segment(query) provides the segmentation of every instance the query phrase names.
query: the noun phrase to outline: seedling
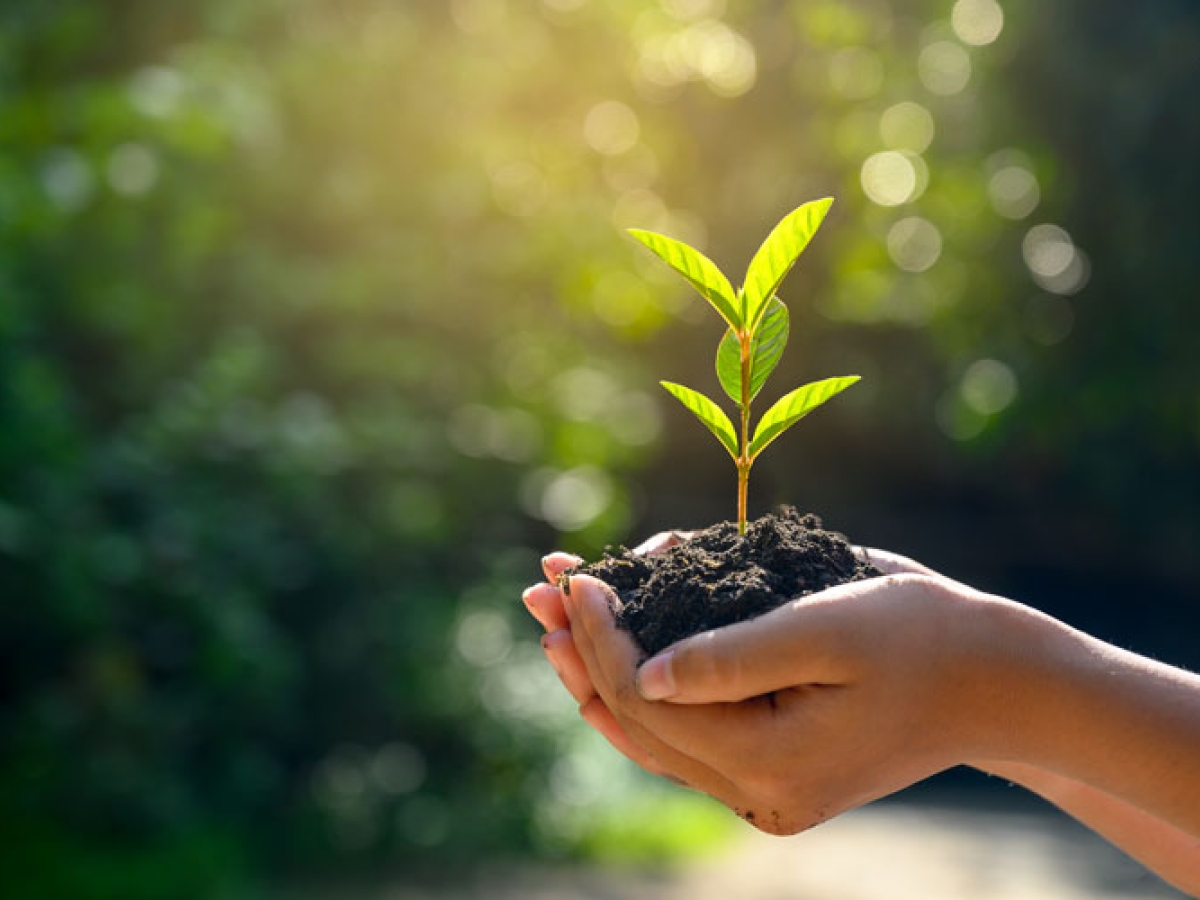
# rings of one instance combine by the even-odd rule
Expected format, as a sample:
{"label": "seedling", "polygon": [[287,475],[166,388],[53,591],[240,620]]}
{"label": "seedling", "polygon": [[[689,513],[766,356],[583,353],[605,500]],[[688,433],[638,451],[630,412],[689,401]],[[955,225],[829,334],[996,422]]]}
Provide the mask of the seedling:
{"label": "seedling", "polygon": [[735,292],[729,280],[711,260],[687,244],[653,232],[630,228],[629,233],[684,277],[719,313],[728,326],[716,353],[716,372],[726,394],[738,405],[741,427],[737,431],[726,413],[705,395],[676,383],[664,381],[660,384],[686,407],[718,438],[736,464],[738,480],[737,515],[739,534],[745,534],[748,482],[752,465],[766,447],[808,413],[859,380],[857,375],[834,377],[811,383],[785,394],[762,415],[751,436],[751,404],[780,360],[789,335],[789,313],[775,293],[820,225],[834,200],[826,198],[805,204],[787,215],[764,241],[749,264],[743,285]]}

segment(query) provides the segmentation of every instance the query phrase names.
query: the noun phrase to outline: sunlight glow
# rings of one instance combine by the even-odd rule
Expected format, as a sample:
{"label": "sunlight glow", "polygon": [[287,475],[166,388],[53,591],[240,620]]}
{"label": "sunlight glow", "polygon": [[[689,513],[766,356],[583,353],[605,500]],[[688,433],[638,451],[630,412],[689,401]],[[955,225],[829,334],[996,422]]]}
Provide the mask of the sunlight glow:
{"label": "sunlight glow", "polygon": [[731,98],[741,96],[753,87],[757,77],[757,55],[750,41],[717,19],[703,19],[681,29],[667,30],[649,27],[640,41],[637,73],[643,82],[660,89],[676,87],[690,81],[703,81],[715,95]]}

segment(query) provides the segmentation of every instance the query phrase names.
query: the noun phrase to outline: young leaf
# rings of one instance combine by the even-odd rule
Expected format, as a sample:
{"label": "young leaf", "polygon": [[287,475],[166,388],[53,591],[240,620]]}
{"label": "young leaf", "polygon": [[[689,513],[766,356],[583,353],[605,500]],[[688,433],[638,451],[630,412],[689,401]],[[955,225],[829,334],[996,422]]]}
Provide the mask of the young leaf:
{"label": "young leaf", "polygon": [[833,202],[832,198],[825,198],[802,205],[784,218],[762,244],[749,265],[743,287],[742,313],[744,322],[752,329],[790,270],[820,225]]}
{"label": "young leaf", "polygon": [[[779,361],[789,336],[789,316],[787,308],[777,297],[773,299],[752,340],[749,396],[751,400],[755,397]],[[732,329],[728,329],[720,344],[716,360],[716,370],[722,386],[731,399],[739,405],[742,401],[742,378],[740,344]]]}
{"label": "young leaf", "polygon": [[732,286],[726,277],[715,264],[703,254],[684,243],[656,233],[637,229],[629,229],[629,234],[639,241],[687,279],[697,291],[711,303],[731,327],[738,328],[742,322],[739,305]]}
{"label": "young leaf", "polygon": [[749,447],[749,455],[752,460],[778,436],[814,409],[859,380],[861,376],[854,375],[831,378],[808,384],[787,394],[774,404],[760,419]]}
{"label": "young leaf", "polygon": [[738,457],[738,440],[732,423],[726,414],[714,403],[702,394],[675,383],[661,381],[661,385],[697,417],[720,441],[734,459]]}

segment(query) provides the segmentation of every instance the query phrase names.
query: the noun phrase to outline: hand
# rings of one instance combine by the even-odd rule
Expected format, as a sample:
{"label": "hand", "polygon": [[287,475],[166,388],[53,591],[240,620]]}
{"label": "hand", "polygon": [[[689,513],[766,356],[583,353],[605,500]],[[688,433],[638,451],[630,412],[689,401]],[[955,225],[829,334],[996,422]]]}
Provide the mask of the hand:
{"label": "hand", "polygon": [[594,687],[624,734],[652,759],[693,786],[715,796],[758,827],[773,833],[794,833],[969,758],[981,745],[973,727],[979,717],[964,714],[976,706],[982,681],[963,677],[965,647],[979,649],[987,640],[971,637],[977,616],[963,614],[962,607],[989,601],[935,576],[902,574],[837,587],[786,605],[761,617],[684,640],[638,669],[639,651],[626,633],[615,628],[604,583],[584,576],[572,577],[566,606],[575,646]]}
{"label": "hand", "polygon": [[[776,794],[795,795],[782,784],[781,771],[733,773],[735,777],[713,777],[730,774],[719,771],[706,756],[719,752],[720,737],[760,724],[757,716],[753,723],[731,727],[723,721],[716,727],[715,744],[699,733],[685,738],[691,752],[680,753],[679,741],[661,740],[637,718],[648,711],[637,707],[643,698],[625,695],[618,701],[614,675],[597,675],[599,659],[594,641],[584,640],[587,632],[574,628],[574,641],[560,591],[548,584],[527,590],[525,601],[550,632],[543,641],[548,657],[577,701],[585,718],[615,746],[648,770],[686,781],[720,797],[765,829],[792,831],[840,810],[836,802],[817,802],[806,812],[801,802],[793,808]],[[793,665],[778,677],[767,676],[768,669],[753,670],[739,665],[736,679],[726,664],[720,662],[703,683],[685,674],[690,692],[672,697],[677,702],[692,702],[741,700],[780,689],[771,700],[757,700],[743,704],[749,709],[771,709],[771,721],[777,726],[798,709],[801,720],[814,716],[824,719],[828,698],[835,693],[832,682],[818,686],[799,685],[804,673],[797,673]],[[837,709],[848,710],[850,716],[839,722],[831,720],[824,726],[850,732],[854,744],[871,743],[870,733],[849,719],[856,714],[880,729],[887,720],[883,713],[893,713],[902,708],[891,696],[878,701],[881,713],[875,714],[867,704],[859,712],[840,702]],[[896,785],[885,784],[905,768],[897,761],[888,774],[882,768],[874,772],[876,796],[894,790],[944,766],[930,767],[928,763]],[[881,551],[864,551],[876,565],[889,572],[928,573],[927,569],[907,559]],[[930,594],[958,585],[930,574],[922,576],[908,574],[908,592]],[[895,639],[907,629],[865,605],[858,615]],[[774,731],[761,736],[762,741],[780,743],[780,771],[796,755],[788,748],[797,736]],[[551,554],[543,564],[551,581],[577,560],[563,554]],[[613,630],[609,619],[602,627],[613,640],[624,642],[631,665],[638,653],[623,633]],[[760,782],[769,778],[776,779],[775,789],[754,791],[739,781]],[[919,734],[923,732],[918,716],[901,717],[898,724]],[[678,663],[679,672],[685,672],[695,655],[687,656],[686,641],[675,652],[685,651]],[[914,649],[926,664],[935,655],[917,638]],[[660,535],[643,545],[644,550],[656,550],[671,542]],[[879,657],[877,648],[863,648],[864,655],[885,668],[887,659]],[[893,604],[904,601],[895,592],[905,589],[897,582],[888,584]],[[831,778],[810,779],[814,787],[831,787]],[[735,755],[767,762],[767,756],[736,751]],[[899,685],[890,677],[878,679],[877,684],[895,689]],[[585,591],[603,590],[598,583],[584,578]],[[772,815],[766,818],[755,808],[772,804]],[[646,670],[650,678],[662,668],[658,661]],[[773,633],[776,626],[764,619],[756,620]],[[595,610],[608,611],[602,599]],[[768,678],[762,688],[754,679]],[[836,758],[843,754],[832,752],[827,757]],[[731,632],[726,629],[707,637]],[[903,612],[911,619],[912,608]],[[802,694],[806,702],[797,703]],[[928,702],[922,708],[929,713]]]}
{"label": "hand", "polygon": [[[786,833],[887,792],[952,762],[967,762],[1021,783],[1065,809],[1182,889],[1200,895],[1200,830],[1189,790],[1200,768],[1190,766],[1200,742],[1200,678],[1118,650],[1010,601],[981,594],[901,556],[878,550],[858,551],[884,572],[907,578],[862,582],[809,597],[757,620],[689,639],[644,665],[632,682],[643,693],[686,705],[710,699],[718,706],[762,706],[754,691],[773,691],[776,722],[750,721],[768,740],[739,758],[731,732],[743,726],[696,721],[694,731],[654,733],[645,698],[630,690],[629,672],[637,653],[622,633],[613,633],[608,608],[594,595],[606,587],[582,578],[574,610],[576,640],[556,577],[580,560],[556,553],[542,561],[549,583],[525,592],[530,611],[547,627],[546,654],[580,704],[584,717],[620,750],[649,770],[709,791],[765,830]],[[804,638],[803,619],[830,629],[811,660],[786,653],[790,628]],[[888,754],[879,732],[892,741],[915,721],[944,722]],[[840,681],[802,682],[796,673],[822,665],[841,660]],[[639,548],[650,553],[674,544],[679,536],[664,532]],[[897,700],[876,718],[869,712],[888,692],[889,678]],[[900,608],[901,596],[912,591],[941,597]],[[913,636],[941,620],[930,636],[913,652]],[[794,737],[798,709],[802,734],[795,753],[786,741]],[[803,797],[821,797],[822,778],[832,802],[803,802]],[[753,804],[761,798],[777,817],[764,818]],[[592,675],[598,667],[615,665],[615,677]],[[886,625],[897,613],[902,621],[894,633]],[[781,797],[783,810],[769,804]]]}
{"label": "hand", "polygon": [[[547,632],[540,642],[548,661],[557,673],[564,686],[578,704],[581,716],[617,750],[647,771],[682,785],[682,779],[665,769],[659,761],[629,738],[597,693],[572,638],[562,592],[558,587],[559,577],[566,571],[581,564],[583,560],[568,553],[554,552],[543,558],[542,566],[547,582],[528,588],[521,596],[528,610]],[[651,555],[665,551],[691,536],[692,532],[673,530],[655,534],[634,549],[634,553]]]}
{"label": "hand", "polygon": [[[647,771],[683,784],[680,777],[666,770],[660,761],[629,738],[596,690],[571,636],[570,625],[558,585],[559,577],[566,571],[583,563],[580,558],[564,552],[553,552],[541,561],[547,582],[528,588],[523,594],[523,600],[531,614],[547,630],[541,644],[548,660],[567,690],[579,705],[581,716],[615,748]],[[888,575],[904,573],[935,575],[933,571],[913,560],[890,551],[859,547],[857,553]],[[692,535],[691,531],[673,530],[655,534],[634,549],[634,553],[651,555],[664,552]]]}

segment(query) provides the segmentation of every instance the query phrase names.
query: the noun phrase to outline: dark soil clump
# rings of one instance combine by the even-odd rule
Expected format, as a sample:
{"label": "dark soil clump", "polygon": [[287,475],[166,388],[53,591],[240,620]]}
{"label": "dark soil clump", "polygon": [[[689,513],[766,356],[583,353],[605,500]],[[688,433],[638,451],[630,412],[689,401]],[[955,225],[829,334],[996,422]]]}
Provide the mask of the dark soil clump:
{"label": "dark soil clump", "polygon": [[623,547],[608,550],[600,561],[580,568],[577,572],[594,576],[614,587],[622,603],[615,617],[649,656],[688,636],[758,616],[791,600],[840,584],[877,576],[883,573],[860,559],[844,536],[824,529],[821,520],[813,515],[800,515],[791,507],[783,507],[778,515],[770,514],[748,524],[746,536],[739,536],[735,523],[723,522],[697,533],[664,553],[642,557]]}

